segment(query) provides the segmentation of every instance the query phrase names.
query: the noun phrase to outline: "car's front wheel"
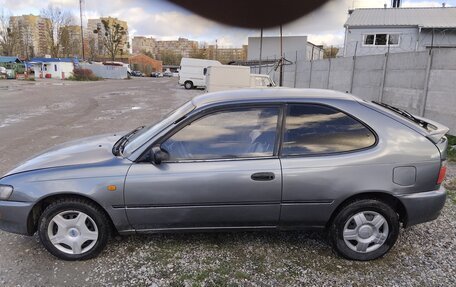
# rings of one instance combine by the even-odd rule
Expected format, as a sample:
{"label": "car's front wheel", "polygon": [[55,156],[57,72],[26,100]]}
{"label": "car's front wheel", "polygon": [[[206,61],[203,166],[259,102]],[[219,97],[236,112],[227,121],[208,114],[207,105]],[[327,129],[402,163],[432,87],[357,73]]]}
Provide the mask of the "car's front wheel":
{"label": "car's front wheel", "polygon": [[39,220],[38,232],[42,243],[49,252],[60,259],[67,260],[83,260],[95,257],[103,250],[106,245],[109,238],[111,226],[109,220],[103,211],[98,206],[87,200],[72,198],[58,200],[50,204],[43,212]]}
{"label": "car's front wheel", "polygon": [[399,219],[397,214],[393,208],[387,204],[381,201],[373,199],[364,199],[352,202],[341,209],[332,222],[329,229],[330,242],[337,253],[348,259],[365,261],[375,259],[384,255],[389,251],[396,241],[399,233]]}

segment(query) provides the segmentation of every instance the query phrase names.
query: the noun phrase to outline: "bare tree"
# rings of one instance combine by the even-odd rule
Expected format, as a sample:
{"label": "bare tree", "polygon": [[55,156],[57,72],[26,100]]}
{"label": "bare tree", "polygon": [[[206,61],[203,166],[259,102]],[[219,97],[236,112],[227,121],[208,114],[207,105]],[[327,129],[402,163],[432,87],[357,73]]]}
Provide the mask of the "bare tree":
{"label": "bare tree", "polygon": [[91,36],[93,37],[89,37],[88,47],[89,49],[89,59],[93,61],[94,60],[96,60],[97,54],[97,47],[95,37]]}
{"label": "bare tree", "polygon": [[60,8],[50,5],[45,9],[41,9],[41,17],[46,18],[46,29],[48,40],[48,44],[50,51],[52,57],[58,57],[62,44],[62,40],[64,40],[65,27],[73,23],[73,18],[70,12],[61,10]]}
{"label": "bare tree", "polygon": [[122,47],[126,44],[124,40],[125,36],[127,32],[124,27],[115,21],[111,20],[102,19],[101,21],[104,29],[99,28],[93,32],[99,35],[103,44],[107,51],[112,61],[114,61],[116,56],[120,52],[124,52]]}
{"label": "bare tree", "polygon": [[14,30],[10,25],[10,15],[6,13],[5,13],[3,9],[0,15],[0,46],[2,54],[9,56],[13,55],[15,49],[19,42],[19,32]]}

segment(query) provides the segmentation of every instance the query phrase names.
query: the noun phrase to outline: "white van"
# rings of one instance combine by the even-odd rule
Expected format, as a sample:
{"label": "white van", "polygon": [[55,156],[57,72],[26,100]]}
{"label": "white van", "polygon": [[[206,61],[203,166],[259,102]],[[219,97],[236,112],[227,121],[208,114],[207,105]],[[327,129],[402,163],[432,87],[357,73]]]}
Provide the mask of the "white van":
{"label": "white van", "polygon": [[206,91],[209,92],[247,88],[261,88],[274,87],[275,85],[268,75],[256,74],[250,74],[250,67],[244,66],[218,65],[220,66],[211,66],[207,69],[206,82]]}
{"label": "white van", "polygon": [[214,66],[221,65],[220,61],[200,59],[186,58],[182,58],[181,61],[179,75],[179,84],[183,86],[187,89],[190,89],[194,87],[206,87],[206,71],[209,66]]}

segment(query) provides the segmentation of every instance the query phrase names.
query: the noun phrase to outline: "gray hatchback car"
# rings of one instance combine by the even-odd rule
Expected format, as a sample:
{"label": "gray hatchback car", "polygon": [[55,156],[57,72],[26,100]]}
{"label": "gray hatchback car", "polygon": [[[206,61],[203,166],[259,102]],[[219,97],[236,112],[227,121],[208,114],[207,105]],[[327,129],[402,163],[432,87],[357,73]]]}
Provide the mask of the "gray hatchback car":
{"label": "gray hatchback car", "polygon": [[330,242],[336,252],[347,259],[370,260],[384,255],[396,243],[401,223],[404,227],[436,219],[444,205],[446,193],[441,184],[445,176],[448,128],[429,120],[411,115],[405,111],[385,104],[363,101],[351,95],[327,90],[275,89],[250,89],[201,95],[188,102],[157,123],[147,127],[141,127],[125,134],[104,135],[80,140],[55,147],[21,164],[0,179],[0,228],[10,232],[31,235],[37,231],[42,242],[50,253],[64,260],[81,260],[96,256],[104,247],[113,231],[121,234],[151,232],[226,230],[294,229],[317,228],[327,230]]}

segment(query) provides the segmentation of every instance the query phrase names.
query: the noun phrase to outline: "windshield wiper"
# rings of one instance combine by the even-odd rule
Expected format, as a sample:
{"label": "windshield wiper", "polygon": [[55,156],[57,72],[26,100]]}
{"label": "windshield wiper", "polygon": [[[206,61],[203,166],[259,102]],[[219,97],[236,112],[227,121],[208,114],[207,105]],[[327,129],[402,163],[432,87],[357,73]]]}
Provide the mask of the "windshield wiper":
{"label": "windshield wiper", "polygon": [[141,126],[137,128],[136,128],[120,138],[114,145],[112,151],[113,154],[117,156],[121,154],[122,153],[125,146],[128,142],[130,138],[140,130],[144,128],[146,126]]}
{"label": "windshield wiper", "polygon": [[409,119],[418,124],[424,128],[427,129],[428,125],[428,123],[422,120],[417,118],[410,113],[402,109],[383,103],[375,101],[371,101],[374,103],[381,106],[391,110]]}

